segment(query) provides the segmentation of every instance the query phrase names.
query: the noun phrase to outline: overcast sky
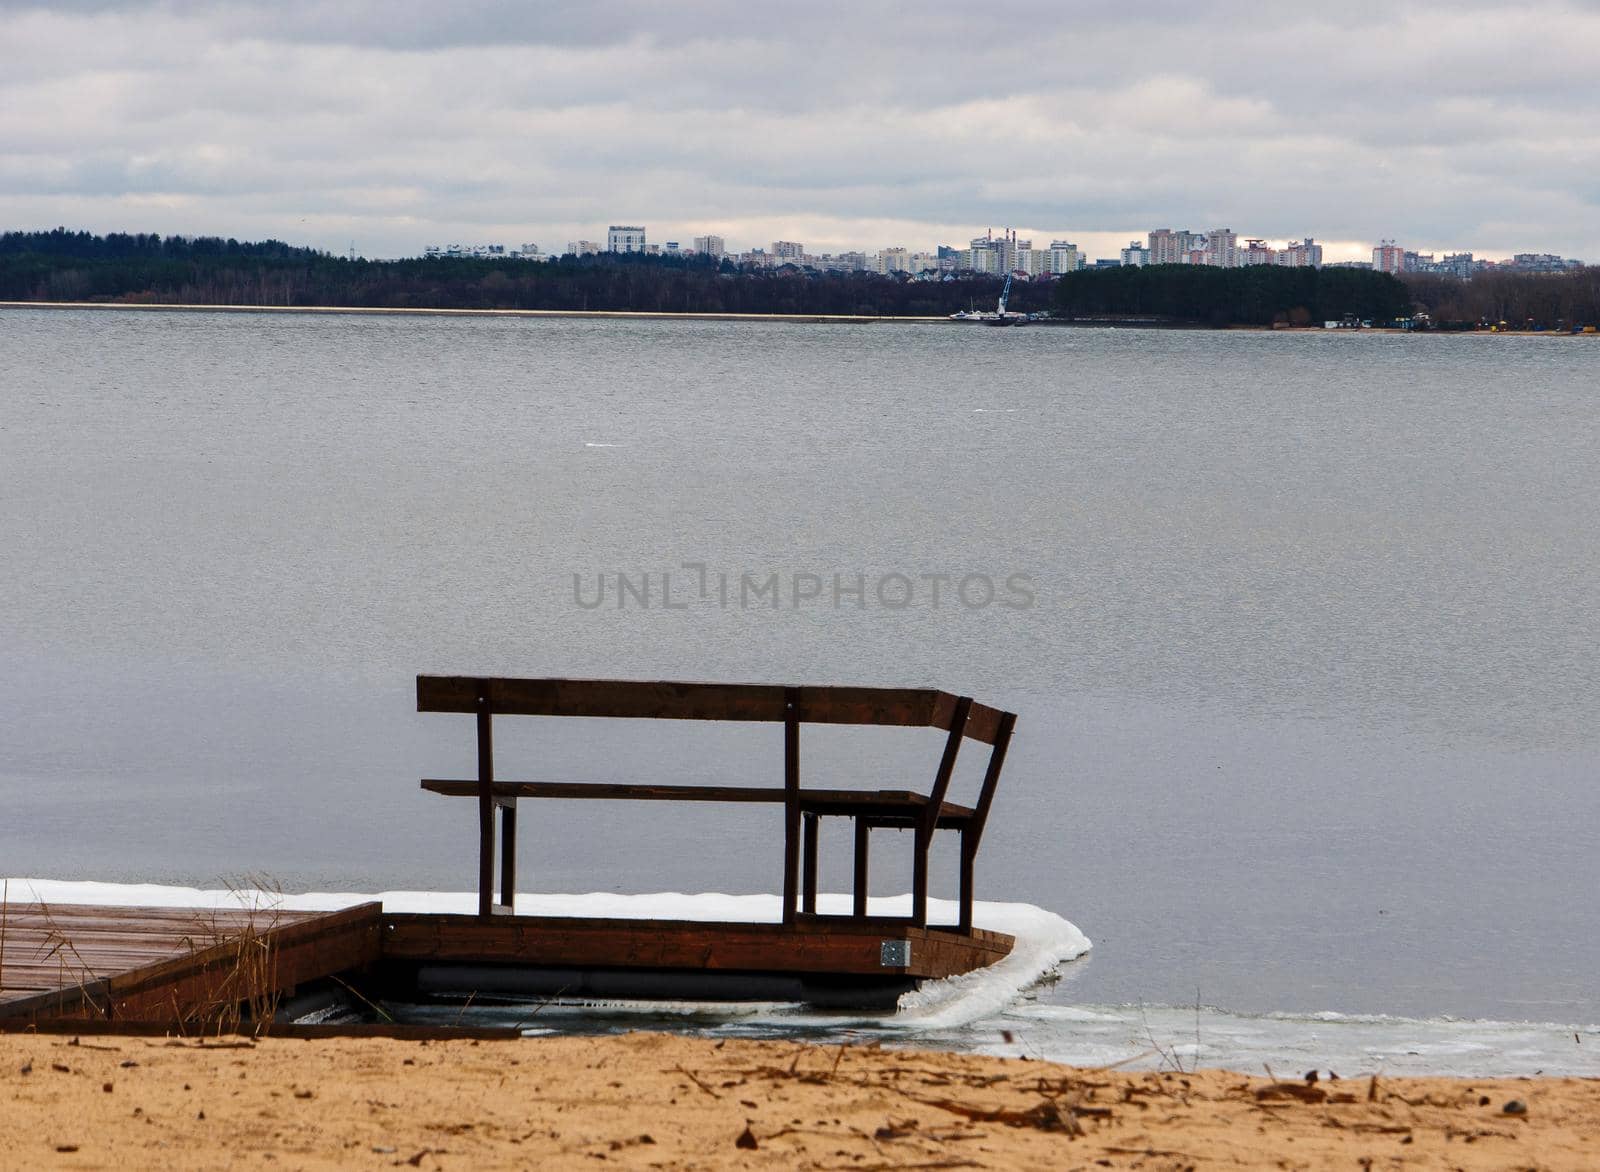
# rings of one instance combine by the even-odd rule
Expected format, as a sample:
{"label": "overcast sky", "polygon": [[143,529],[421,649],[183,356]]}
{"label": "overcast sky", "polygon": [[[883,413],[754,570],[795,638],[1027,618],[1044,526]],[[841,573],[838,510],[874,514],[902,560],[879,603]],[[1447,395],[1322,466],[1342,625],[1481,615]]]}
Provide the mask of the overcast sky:
{"label": "overcast sky", "polygon": [[429,244],[534,242],[549,251],[577,238],[602,239],[607,223],[644,223],[655,242],[715,232],[737,248],[798,239],[812,251],[962,243],[987,228],[1017,227],[1040,243],[1066,237],[1102,257],[1153,227],[1230,228],[1275,240],[1311,234],[1329,244],[1329,258],[1365,256],[1381,236],[1421,250],[1552,251],[1600,262],[1600,3],[1325,4],[985,2],[646,2],[442,3],[437,1],[21,4],[0,0],[0,225],[268,237],[376,256],[413,255]]}

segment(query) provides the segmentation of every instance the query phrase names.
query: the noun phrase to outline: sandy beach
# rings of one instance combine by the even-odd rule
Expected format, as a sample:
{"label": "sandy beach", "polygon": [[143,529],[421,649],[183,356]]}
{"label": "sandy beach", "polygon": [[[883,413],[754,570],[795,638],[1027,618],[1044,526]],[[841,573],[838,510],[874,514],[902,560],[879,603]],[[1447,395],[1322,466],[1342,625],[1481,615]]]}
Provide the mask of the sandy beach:
{"label": "sandy beach", "polygon": [[551,1037],[508,1042],[365,1039],[184,1039],[11,1035],[0,1038],[0,1168],[178,1168],[658,1168],[1270,1168],[1363,1167],[1580,1169],[1600,1163],[1600,1081],[1573,1079],[1408,1079],[1282,1071],[1256,1077],[1224,1072],[1078,1070],[1037,1061],[848,1046],[705,1039],[643,1033],[599,1038]]}

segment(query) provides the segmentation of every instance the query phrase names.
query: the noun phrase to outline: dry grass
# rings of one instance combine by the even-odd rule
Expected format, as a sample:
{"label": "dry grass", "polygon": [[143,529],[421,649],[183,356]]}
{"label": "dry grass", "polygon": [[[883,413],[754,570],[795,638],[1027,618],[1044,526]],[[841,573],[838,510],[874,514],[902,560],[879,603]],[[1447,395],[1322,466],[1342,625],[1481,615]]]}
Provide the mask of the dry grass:
{"label": "dry grass", "polygon": [[[197,971],[167,988],[168,1006],[158,1011],[181,1033],[210,1034],[253,1032],[273,1020],[281,1003],[276,935],[280,922],[281,889],[259,880],[230,886],[243,914],[227,909],[199,910],[178,943],[183,950],[172,959],[193,961]],[[54,961],[57,967],[56,1012],[63,1016],[108,1020],[117,1016],[116,1007],[95,988],[104,977],[123,974],[97,973],[79,950],[69,926],[57,919],[48,903],[29,904],[37,908],[46,933],[32,959],[36,962]],[[0,967],[5,962],[11,918],[8,881],[0,890]]]}
{"label": "dry grass", "polygon": [[227,886],[246,915],[237,922],[220,910],[199,913],[194,935],[185,939],[193,956],[205,956],[208,973],[220,971],[220,977],[207,985],[204,998],[194,1005],[179,1005],[174,994],[174,1019],[181,1031],[208,1034],[255,1032],[274,1019],[283,997],[279,983],[275,934],[281,918],[282,886],[262,877],[246,877]]}
{"label": "dry grass", "polygon": [[99,979],[79,952],[71,938],[55,919],[47,904],[39,903],[39,907],[46,922],[47,934],[36,955],[36,959],[56,959],[58,966],[59,1007],[64,1010],[68,993],[75,992],[83,1004],[99,1016],[108,1017],[108,1006],[102,1006],[96,1002],[88,986]]}

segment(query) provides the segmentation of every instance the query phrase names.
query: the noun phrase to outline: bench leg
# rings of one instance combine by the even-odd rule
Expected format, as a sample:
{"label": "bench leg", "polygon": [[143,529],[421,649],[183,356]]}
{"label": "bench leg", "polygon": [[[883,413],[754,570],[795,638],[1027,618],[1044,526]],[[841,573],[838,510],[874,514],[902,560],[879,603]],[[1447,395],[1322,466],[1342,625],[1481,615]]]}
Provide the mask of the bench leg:
{"label": "bench leg", "polygon": [[854,821],[854,855],[853,900],[852,912],[854,916],[864,918],[867,913],[869,867],[869,850],[871,826],[869,821],[858,816]]}
{"label": "bench leg", "polygon": [[803,882],[802,893],[804,914],[815,915],[817,910],[818,865],[818,840],[819,816],[814,813],[805,813],[803,817]]}
{"label": "bench leg", "polygon": [[494,907],[493,890],[495,843],[494,838],[495,805],[492,790],[494,780],[492,718],[485,692],[480,687],[477,699],[476,721],[478,746],[479,864],[479,915],[486,919],[492,915]]}
{"label": "bench leg", "polygon": [[479,866],[479,916],[487,918],[493,914],[493,877],[495,857],[495,809],[492,803],[480,807],[479,846],[480,853]]}
{"label": "bench leg", "polygon": [[912,922],[915,927],[926,927],[929,877],[929,854],[931,831],[925,824],[919,823],[914,830],[913,891]]}
{"label": "bench leg", "polygon": [[516,799],[512,798],[501,806],[500,867],[500,902],[509,912],[514,904],[516,877],[516,824],[517,814]]}
{"label": "bench leg", "polygon": [[965,933],[971,933],[973,926],[974,868],[976,850],[975,844],[969,843],[968,832],[963,828],[960,833],[960,896],[959,929]]}
{"label": "bench leg", "polygon": [[801,821],[800,799],[799,688],[786,688],[785,693],[785,730],[784,747],[785,816],[783,896],[782,923],[792,928],[797,917]]}

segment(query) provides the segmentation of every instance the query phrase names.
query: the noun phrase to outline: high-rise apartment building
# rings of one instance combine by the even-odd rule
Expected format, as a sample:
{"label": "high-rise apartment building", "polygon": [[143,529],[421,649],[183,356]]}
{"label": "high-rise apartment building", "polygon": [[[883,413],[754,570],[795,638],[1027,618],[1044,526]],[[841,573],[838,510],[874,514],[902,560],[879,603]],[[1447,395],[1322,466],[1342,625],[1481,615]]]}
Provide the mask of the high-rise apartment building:
{"label": "high-rise apartment building", "polygon": [[903,247],[888,247],[880,250],[877,257],[877,273],[885,274],[910,271],[909,251]]}
{"label": "high-rise apartment building", "polygon": [[1404,271],[1406,250],[1402,247],[1398,246],[1391,240],[1383,240],[1373,251],[1372,268],[1377,271],[1393,274],[1398,274]]}
{"label": "high-rise apartment building", "polygon": [[1077,244],[1062,240],[1052,241],[1049,252],[1049,264],[1048,271],[1053,275],[1060,275],[1078,270],[1084,267],[1084,257]]}
{"label": "high-rise apartment building", "polygon": [[1120,262],[1121,266],[1141,267],[1151,264],[1151,249],[1144,244],[1136,240],[1129,242],[1128,246],[1120,251]]}
{"label": "high-rise apartment building", "polygon": [[1020,253],[1032,251],[1032,240],[1019,240],[1014,230],[1007,230],[998,242],[1002,255],[1002,272],[1027,271],[1019,258]]}
{"label": "high-rise apartment building", "polygon": [[975,273],[982,274],[1000,274],[1003,270],[1004,255],[990,234],[986,236],[972,239],[966,254],[966,267]]}
{"label": "high-rise apartment building", "polygon": [[990,274],[1003,274],[1021,269],[1018,259],[1019,250],[1032,250],[1031,240],[1019,240],[1014,230],[1006,230],[997,239],[991,230],[983,237],[972,239],[966,255],[966,267],[977,273]]}
{"label": "high-rise apartment building", "polygon": [[693,249],[695,253],[707,255],[718,260],[724,259],[726,252],[725,238],[715,235],[693,237]]}
{"label": "high-rise apartment building", "polygon": [[1185,230],[1175,231],[1164,228],[1151,231],[1148,235],[1149,265],[1198,263],[1192,260],[1192,254],[1204,250],[1205,236]]}
{"label": "high-rise apartment building", "polygon": [[1180,249],[1178,241],[1178,234],[1167,228],[1162,228],[1149,231],[1147,239],[1151,265],[1156,265],[1180,263]]}
{"label": "high-rise apartment building", "polygon": [[642,253],[646,251],[646,234],[644,226],[621,226],[613,225],[608,228],[606,251],[612,253]]}
{"label": "high-rise apartment building", "polygon": [[1217,267],[1229,268],[1238,267],[1239,262],[1236,232],[1229,228],[1217,228],[1207,233],[1204,249],[1205,258],[1203,263]]}
{"label": "high-rise apartment building", "polygon": [[772,242],[770,250],[772,256],[782,261],[801,261],[804,256],[803,243],[779,240]]}
{"label": "high-rise apartment building", "polygon": [[1240,267],[1277,264],[1278,252],[1267,244],[1265,240],[1252,238],[1247,240],[1244,246],[1237,250],[1238,263]]}
{"label": "high-rise apartment building", "polygon": [[1323,253],[1322,246],[1314,241],[1310,236],[1297,243],[1289,243],[1277,253],[1276,264],[1287,267],[1306,267],[1321,268],[1323,264]]}

